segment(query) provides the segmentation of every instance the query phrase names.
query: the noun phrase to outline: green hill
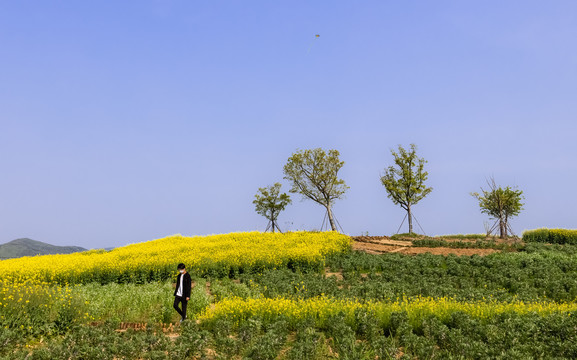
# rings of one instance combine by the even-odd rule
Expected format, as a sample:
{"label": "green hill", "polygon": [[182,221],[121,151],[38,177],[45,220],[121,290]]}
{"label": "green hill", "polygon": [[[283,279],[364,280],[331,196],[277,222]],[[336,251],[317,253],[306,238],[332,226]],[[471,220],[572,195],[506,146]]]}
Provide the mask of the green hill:
{"label": "green hill", "polygon": [[75,246],[57,246],[25,238],[20,238],[0,245],[0,260],[4,259],[15,258],[26,256],[30,256],[52,254],[66,254],[76,252],[86,251],[87,249]]}

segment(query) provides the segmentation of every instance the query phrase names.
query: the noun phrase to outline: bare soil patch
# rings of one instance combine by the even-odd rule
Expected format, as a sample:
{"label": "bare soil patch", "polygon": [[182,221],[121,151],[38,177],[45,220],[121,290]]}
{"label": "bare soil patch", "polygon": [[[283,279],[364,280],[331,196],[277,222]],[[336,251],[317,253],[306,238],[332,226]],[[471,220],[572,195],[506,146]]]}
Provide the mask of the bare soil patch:
{"label": "bare soil patch", "polygon": [[[125,332],[129,329],[136,330],[146,330],[149,325],[148,323],[140,322],[121,322],[118,327],[115,331],[120,332]],[[162,324],[161,330],[165,335],[173,337],[173,334],[175,334],[177,325],[171,323],[167,324]],[[98,326],[102,325],[102,322],[98,321],[94,321],[89,323],[90,326]]]}
{"label": "bare soil patch", "polygon": [[364,251],[368,253],[377,254],[385,253],[389,252],[398,251],[397,249],[402,249],[407,246],[390,245],[386,244],[380,244],[360,242],[353,242],[353,250],[360,251]]}
{"label": "bare soil patch", "polygon": [[[413,255],[425,253],[430,253],[436,255],[447,255],[452,254],[460,256],[467,256],[478,255],[482,256],[498,252],[500,250],[490,249],[462,248],[436,247],[431,248],[427,247],[413,247],[411,239],[401,240],[393,240],[385,236],[358,236],[353,238],[354,240],[352,247],[354,251],[363,251],[372,254],[394,253],[397,252],[402,254]],[[446,239],[447,242],[457,242],[461,241],[474,243],[478,240],[470,239]],[[497,239],[496,243],[511,243],[515,240],[501,239]]]}
{"label": "bare soil patch", "polygon": [[374,244],[384,245],[401,246],[411,246],[411,241],[403,240],[393,240],[387,237],[369,236],[360,236],[352,238],[359,243]]}
{"label": "bare soil patch", "polygon": [[331,273],[330,268],[325,268],[325,277],[328,277],[326,278],[333,276],[338,280],[343,280],[343,275],[341,271],[337,272],[332,272]]}

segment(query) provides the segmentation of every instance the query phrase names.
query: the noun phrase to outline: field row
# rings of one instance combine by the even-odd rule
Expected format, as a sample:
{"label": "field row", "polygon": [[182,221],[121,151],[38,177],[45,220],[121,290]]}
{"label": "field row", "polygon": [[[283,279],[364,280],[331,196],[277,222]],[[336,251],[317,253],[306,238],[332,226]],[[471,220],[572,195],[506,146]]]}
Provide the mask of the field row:
{"label": "field row", "polygon": [[435,298],[425,297],[405,298],[382,302],[360,302],[356,300],[342,300],[321,297],[302,300],[295,300],[280,298],[271,299],[267,298],[253,299],[229,298],[219,301],[214,308],[208,308],[199,316],[199,320],[209,322],[224,318],[235,324],[239,324],[252,318],[268,321],[282,319],[294,326],[301,323],[314,323],[316,327],[323,328],[327,326],[327,320],[339,314],[343,315],[347,323],[354,326],[355,316],[359,311],[363,311],[378,319],[379,326],[386,328],[390,327],[392,313],[405,313],[415,328],[426,318],[435,317],[443,322],[447,322],[455,312],[464,313],[475,319],[485,320],[506,313],[515,313],[521,315],[530,313],[545,316],[555,313],[563,313],[567,316],[574,316],[577,311],[577,303],[533,302],[526,302],[518,301],[510,303],[499,302],[492,300],[472,302],[463,302],[450,298]]}
{"label": "field row", "polygon": [[[577,313],[575,303],[505,303],[493,301],[468,303],[449,298],[408,298],[384,302],[361,302],[353,299],[343,300],[320,298],[302,300],[286,299],[241,299],[235,298],[223,299],[211,307],[204,291],[205,283],[199,282],[193,293],[191,315],[198,313],[200,322],[190,321],[166,334],[155,323],[165,315],[173,322],[171,303],[171,283],[80,285],[69,287],[52,287],[39,295],[49,297],[43,301],[52,312],[35,313],[34,309],[42,302],[34,303],[33,289],[21,291],[22,300],[6,307],[13,307],[12,320],[37,315],[37,321],[28,325],[2,322],[0,357],[10,359],[42,359],[57,358],[80,359],[94,358],[105,359],[164,359],[179,358],[188,359],[211,358],[234,359],[342,359],[451,358],[483,359],[488,358],[574,358],[577,354]],[[119,322],[128,320],[148,322],[147,330],[117,332]],[[93,314],[83,319],[83,310]],[[43,329],[52,329],[51,333],[39,332]]]}
{"label": "field row", "polygon": [[220,277],[243,272],[256,272],[270,268],[301,268],[322,269],[327,255],[349,250],[351,245],[351,237],[334,232],[312,233],[305,232],[277,233],[250,232],[198,237],[187,237],[176,235],[156,240],[134,244],[108,251],[99,250],[63,255],[50,255],[13,259],[0,261],[0,279],[13,282],[36,281],[63,284],[88,283],[93,282],[141,283],[170,279],[176,275],[176,264],[183,262],[191,273],[202,276],[213,276]]}
{"label": "field row", "polygon": [[254,298],[258,297],[302,299],[323,296],[344,299],[356,298],[365,301],[384,301],[404,295],[408,297],[422,296],[427,297],[453,297],[461,301],[472,302],[491,298],[501,302],[513,302],[518,300],[527,302],[542,301],[571,302],[577,300],[577,263],[573,254],[576,248],[566,245],[559,248],[552,246],[539,245],[531,247],[533,252],[504,253],[481,257],[438,256],[426,254],[415,256],[392,254],[377,255],[355,252],[345,253],[328,257],[326,261],[327,267],[324,273],[310,272],[296,272],[286,269],[268,270],[252,274],[241,274],[233,279],[224,278],[211,280],[211,291],[221,299],[229,297]]}
{"label": "field row", "polygon": [[[304,359],[471,358],[577,358],[577,282],[577,246],[528,243],[513,252],[496,253],[488,256],[438,256],[427,254],[408,256],[396,253],[379,255],[350,251],[350,238],[336,233],[300,233],[278,234],[247,233],[190,238],[175,236],[113,250],[56,256],[46,256],[0,261],[0,357],[10,359],[41,358],[110,358],[141,359],[145,358]],[[188,310],[190,320],[178,328],[178,315],[172,308],[175,265],[182,260],[192,272],[194,285]],[[116,331],[123,323],[148,324],[146,331]]]}

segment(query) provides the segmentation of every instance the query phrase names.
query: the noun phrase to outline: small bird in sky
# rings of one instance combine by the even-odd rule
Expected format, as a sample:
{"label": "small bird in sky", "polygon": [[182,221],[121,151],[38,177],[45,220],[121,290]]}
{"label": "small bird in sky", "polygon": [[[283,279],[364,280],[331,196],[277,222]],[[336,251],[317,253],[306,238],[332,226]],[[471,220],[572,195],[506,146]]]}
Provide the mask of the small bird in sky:
{"label": "small bird in sky", "polygon": [[315,40],[319,38],[320,36],[320,34],[316,34],[311,43],[307,51],[307,55],[309,53],[311,49],[314,44]]}

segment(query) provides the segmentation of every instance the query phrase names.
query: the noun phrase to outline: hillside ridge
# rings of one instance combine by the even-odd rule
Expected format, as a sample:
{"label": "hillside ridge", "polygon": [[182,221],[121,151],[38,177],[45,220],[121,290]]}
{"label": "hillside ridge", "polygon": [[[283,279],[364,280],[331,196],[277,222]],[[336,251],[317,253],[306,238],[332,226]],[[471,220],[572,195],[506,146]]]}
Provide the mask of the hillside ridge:
{"label": "hillside ridge", "polygon": [[68,254],[70,253],[86,251],[88,249],[76,246],[58,246],[27,238],[19,238],[3,244],[0,244],[0,260],[30,256],[54,254]]}

